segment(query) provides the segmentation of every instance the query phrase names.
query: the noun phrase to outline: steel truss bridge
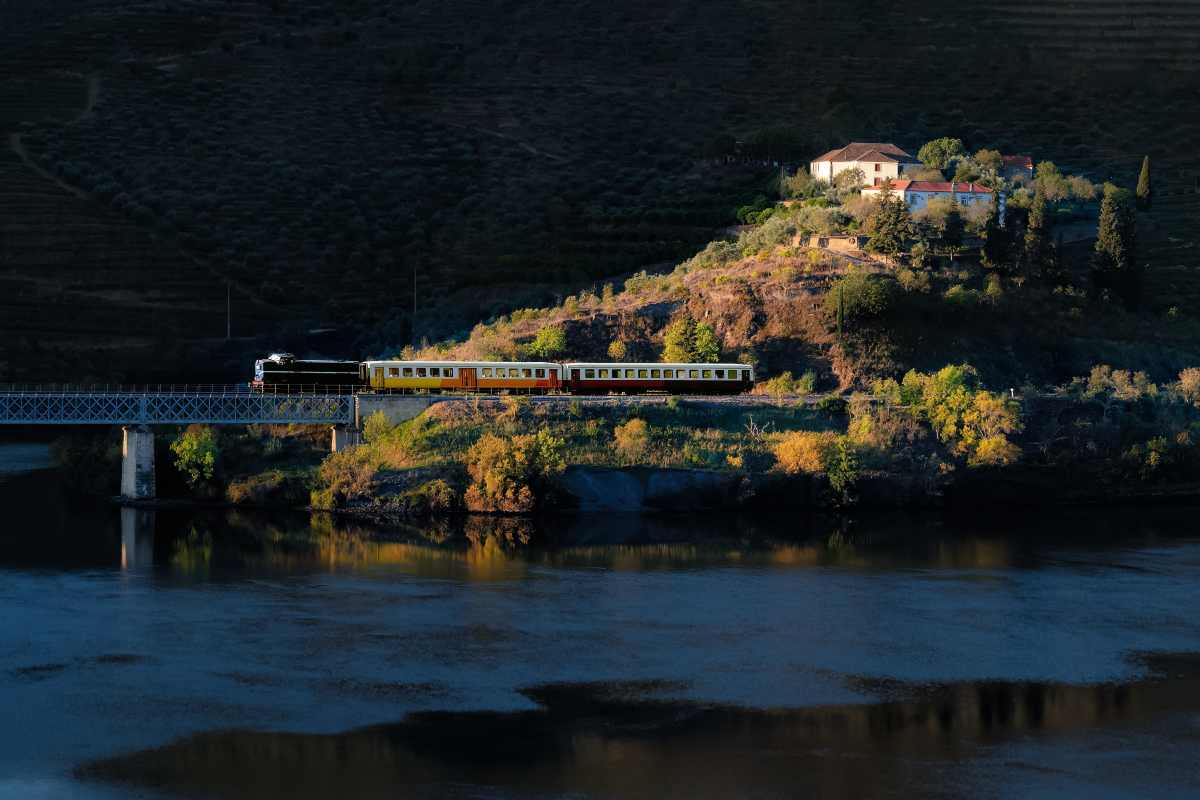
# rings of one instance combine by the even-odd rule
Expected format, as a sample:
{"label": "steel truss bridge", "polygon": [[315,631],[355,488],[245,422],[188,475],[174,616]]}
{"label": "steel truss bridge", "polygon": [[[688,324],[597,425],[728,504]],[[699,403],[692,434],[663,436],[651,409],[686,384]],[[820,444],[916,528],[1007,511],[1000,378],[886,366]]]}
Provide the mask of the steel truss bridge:
{"label": "steel truss bridge", "polygon": [[355,418],[354,396],[347,394],[299,393],[283,394],[266,394],[251,392],[244,386],[163,386],[138,387],[0,386],[0,425],[166,425],[199,423],[210,424],[308,424],[353,425]]}

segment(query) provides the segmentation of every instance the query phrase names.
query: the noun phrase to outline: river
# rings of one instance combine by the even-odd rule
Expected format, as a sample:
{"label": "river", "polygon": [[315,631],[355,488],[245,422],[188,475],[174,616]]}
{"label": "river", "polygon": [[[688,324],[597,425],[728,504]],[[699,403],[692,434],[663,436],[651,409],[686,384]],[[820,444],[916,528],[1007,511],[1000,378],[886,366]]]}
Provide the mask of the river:
{"label": "river", "polygon": [[1194,507],[1060,512],[1038,516],[799,518],[591,516],[547,521],[538,529],[492,522],[380,531],[304,515],[70,507],[37,457],[23,451],[0,483],[6,518],[0,538],[0,798],[631,797],[1200,797],[1200,543]]}

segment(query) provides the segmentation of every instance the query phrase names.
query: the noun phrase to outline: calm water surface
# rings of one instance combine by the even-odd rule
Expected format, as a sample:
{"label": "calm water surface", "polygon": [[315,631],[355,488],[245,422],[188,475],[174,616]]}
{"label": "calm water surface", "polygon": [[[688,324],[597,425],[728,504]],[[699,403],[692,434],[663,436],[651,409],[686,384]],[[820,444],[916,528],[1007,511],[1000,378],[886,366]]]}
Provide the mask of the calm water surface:
{"label": "calm water surface", "polygon": [[6,518],[0,526],[0,797],[913,797],[1200,797],[1200,544],[1193,507],[975,519],[894,516],[859,520],[593,517],[548,523],[543,547],[520,544],[532,531],[510,522],[379,532],[307,517],[69,509],[44,473],[0,478]]}

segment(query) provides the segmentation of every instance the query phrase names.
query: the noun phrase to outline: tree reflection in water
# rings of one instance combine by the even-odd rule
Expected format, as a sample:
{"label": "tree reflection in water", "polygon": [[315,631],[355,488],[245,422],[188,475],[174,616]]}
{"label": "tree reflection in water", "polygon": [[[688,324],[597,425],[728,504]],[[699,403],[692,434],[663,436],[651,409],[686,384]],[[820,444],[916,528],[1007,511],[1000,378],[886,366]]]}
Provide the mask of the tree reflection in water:
{"label": "tree reflection in water", "polygon": [[479,796],[471,787],[489,789],[488,797],[568,792],[573,796],[660,797],[742,797],[751,786],[755,797],[827,796],[846,797],[873,795],[907,786],[919,796],[966,795],[954,769],[988,746],[1019,735],[1066,734],[1095,727],[1136,723],[1159,713],[1200,711],[1200,658],[1162,655],[1146,659],[1156,677],[1130,684],[1081,686],[1043,683],[969,682],[918,686],[862,681],[859,686],[891,697],[874,703],[782,710],[755,710],[669,699],[680,685],[652,681],[540,686],[523,691],[538,710],[507,713],[431,712],[412,714],[400,722],[331,735],[233,731],[196,735],[163,747],[94,763],[78,770],[81,778],[154,785],[172,792],[229,798],[361,796]]}

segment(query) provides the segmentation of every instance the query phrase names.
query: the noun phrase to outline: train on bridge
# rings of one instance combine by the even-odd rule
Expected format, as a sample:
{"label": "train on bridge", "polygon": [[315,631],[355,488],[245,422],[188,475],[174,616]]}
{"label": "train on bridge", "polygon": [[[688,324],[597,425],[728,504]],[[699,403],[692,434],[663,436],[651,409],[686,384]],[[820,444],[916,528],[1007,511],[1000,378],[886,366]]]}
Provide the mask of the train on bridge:
{"label": "train on bridge", "polygon": [[563,394],[586,395],[661,393],[687,395],[704,394],[738,394],[753,388],[754,368],[741,363],[521,362],[411,360],[371,360],[367,361],[299,359],[289,354],[276,354],[256,361],[251,389],[264,392],[329,392],[536,394]]}

